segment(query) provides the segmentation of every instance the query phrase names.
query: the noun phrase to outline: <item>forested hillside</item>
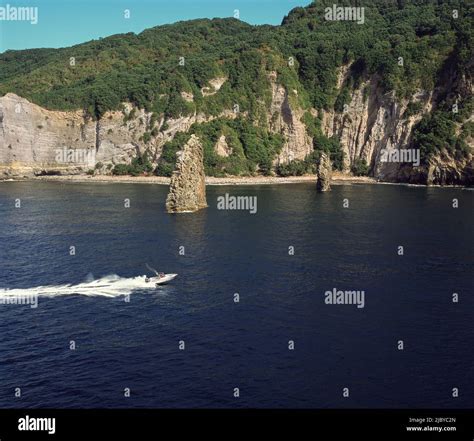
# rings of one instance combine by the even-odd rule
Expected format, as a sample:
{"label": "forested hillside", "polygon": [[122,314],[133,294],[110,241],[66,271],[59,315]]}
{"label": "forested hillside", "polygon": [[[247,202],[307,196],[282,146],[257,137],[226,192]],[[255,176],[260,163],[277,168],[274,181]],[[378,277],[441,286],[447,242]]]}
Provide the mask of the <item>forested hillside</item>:
{"label": "forested hillside", "polygon": [[[361,89],[365,99],[376,93],[381,97],[392,96],[394,101],[406,103],[403,118],[418,116],[409,139],[421,152],[424,163],[445,151],[459,159],[469,156],[473,129],[472,116],[473,28],[474,4],[468,1],[392,0],[338,1],[338,6],[364,6],[364,24],[353,21],[330,21],[325,18],[326,7],[333,7],[334,0],[320,0],[307,7],[293,9],[279,26],[252,26],[234,19],[196,20],[155,27],[138,34],[117,35],[67,48],[8,51],[0,55],[0,95],[12,92],[47,109],[56,110],[84,109],[91,119],[100,120],[107,111],[123,109],[123,103],[127,102],[153,115],[143,139],[144,144],[152,144],[154,139],[167,128],[167,121],[194,114],[210,115],[217,120],[193,125],[186,135],[197,132],[208,144],[206,151],[206,169],[209,174],[271,173],[273,165],[281,175],[298,174],[310,171],[319,150],[329,151],[335,168],[359,167],[364,173],[375,169],[374,158],[362,158],[349,158],[340,129],[326,131],[324,114],[342,115],[353,100],[355,91]],[[272,131],[269,110],[275,97],[275,86],[271,75],[288,93],[288,107],[301,109],[301,118],[312,141],[315,152],[302,159],[276,165],[275,160],[282,148],[284,135]],[[177,138],[164,144],[162,158],[157,164],[157,173],[170,175],[179,143]],[[231,147],[229,157],[221,158],[212,148],[223,133]],[[237,118],[222,118],[223,113],[237,110]],[[414,98],[423,93],[430,98],[424,101]],[[214,90],[213,82],[221,80]],[[140,158],[144,164],[151,158]]]}

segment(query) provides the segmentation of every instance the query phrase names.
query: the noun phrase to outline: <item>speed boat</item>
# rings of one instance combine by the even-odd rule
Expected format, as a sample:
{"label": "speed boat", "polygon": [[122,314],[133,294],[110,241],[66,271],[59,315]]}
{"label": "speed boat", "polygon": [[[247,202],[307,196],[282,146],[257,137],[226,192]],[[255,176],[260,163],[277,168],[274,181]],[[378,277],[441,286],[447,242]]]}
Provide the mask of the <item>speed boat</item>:
{"label": "speed boat", "polygon": [[165,285],[176,278],[178,274],[167,274],[158,272],[158,271],[146,264],[147,268],[156,274],[156,276],[152,277],[145,277],[145,281],[146,283],[155,284],[155,286]]}
{"label": "speed boat", "polygon": [[160,273],[155,277],[145,278],[145,282],[155,284],[155,286],[165,285],[176,278],[178,274],[168,274]]}

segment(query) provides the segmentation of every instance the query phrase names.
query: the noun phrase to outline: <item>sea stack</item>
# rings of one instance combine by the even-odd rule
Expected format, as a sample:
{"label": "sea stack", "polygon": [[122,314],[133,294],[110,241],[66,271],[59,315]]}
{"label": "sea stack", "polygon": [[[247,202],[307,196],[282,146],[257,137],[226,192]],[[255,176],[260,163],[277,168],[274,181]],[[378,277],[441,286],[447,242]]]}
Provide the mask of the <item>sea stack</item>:
{"label": "sea stack", "polygon": [[166,202],[167,213],[194,212],[207,207],[205,183],[205,177],[203,161],[203,147],[199,138],[192,134],[189,140],[177,154],[177,161],[175,170],[172,175],[169,192]]}
{"label": "sea stack", "polygon": [[323,192],[330,191],[330,187],[332,171],[332,165],[328,153],[322,152],[319,160],[317,166],[317,192]]}

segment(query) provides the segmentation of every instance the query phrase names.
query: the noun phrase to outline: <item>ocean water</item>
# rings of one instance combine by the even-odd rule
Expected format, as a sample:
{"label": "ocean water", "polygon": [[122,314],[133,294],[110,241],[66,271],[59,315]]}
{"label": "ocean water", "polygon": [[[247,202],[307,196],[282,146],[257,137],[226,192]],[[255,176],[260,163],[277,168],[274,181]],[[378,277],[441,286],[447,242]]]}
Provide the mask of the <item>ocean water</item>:
{"label": "ocean water", "polygon": [[[328,194],[317,194],[312,184],[207,187],[209,208],[195,214],[167,215],[164,210],[167,187],[141,184],[82,184],[35,182],[0,182],[0,353],[0,407],[63,408],[143,407],[166,408],[466,408],[474,406],[473,192],[469,190],[381,185],[338,185]],[[257,197],[257,213],[217,209],[217,197],[227,194]],[[364,307],[325,304],[326,290],[364,290]],[[163,272],[180,274],[172,284],[152,290],[143,281],[147,263]],[[38,299],[37,307],[6,303],[20,294]],[[459,397],[453,398],[453,388],[459,388]],[[130,199],[130,208],[124,208],[124,199]],[[404,350],[397,350],[398,342],[403,340]],[[349,388],[349,397],[343,397],[343,388]],[[459,294],[459,302],[453,302],[453,293]],[[16,388],[21,388],[21,397],[15,397]],[[453,209],[454,197],[460,205]]]}

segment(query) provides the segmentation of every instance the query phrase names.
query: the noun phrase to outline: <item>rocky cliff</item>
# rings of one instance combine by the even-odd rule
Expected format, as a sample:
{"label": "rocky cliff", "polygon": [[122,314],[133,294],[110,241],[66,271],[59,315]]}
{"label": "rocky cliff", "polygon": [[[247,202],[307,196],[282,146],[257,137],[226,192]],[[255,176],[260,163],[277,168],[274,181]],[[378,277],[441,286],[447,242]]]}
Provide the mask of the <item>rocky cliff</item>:
{"label": "rocky cliff", "polygon": [[[83,174],[93,170],[97,173],[109,173],[116,164],[128,164],[146,151],[154,164],[159,160],[164,143],[172,139],[178,131],[188,131],[193,124],[209,122],[217,116],[198,114],[167,120],[161,119],[155,123],[159,131],[147,141],[143,138],[150,129],[152,114],[124,102],[122,111],[109,111],[96,122],[82,111],[66,112],[47,110],[16,95],[10,93],[0,98],[0,173],[5,176],[27,176],[43,174]],[[427,184],[447,184],[470,185],[474,179],[474,166],[472,153],[460,158],[446,151],[434,156],[426,164],[417,164],[400,161],[384,161],[384,156],[389,157],[393,152],[412,148],[413,129],[423,113],[430,112],[435,105],[435,95],[420,90],[410,102],[419,103],[420,112],[408,116],[409,101],[396,99],[394,94],[383,94],[378,77],[372,77],[350,92],[350,100],[342,112],[320,111],[323,133],[328,137],[337,136],[344,153],[344,170],[348,173],[358,160],[365,161],[374,177],[382,181]],[[269,74],[271,88],[271,101],[267,114],[267,124],[271,132],[281,134],[285,141],[273,165],[285,164],[295,160],[303,160],[313,151],[313,142],[302,120],[304,110],[290,103],[289,95],[297,91],[289,91],[279,83],[275,71]],[[233,152],[222,135],[214,147],[219,156],[229,156]],[[341,69],[339,88],[343,86],[348,69]],[[219,116],[232,119],[236,117],[236,113],[229,110]],[[472,151],[473,139],[468,137],[467,141]],[[472,82],[468,86],[472,92]]]}
{"label": "rocky cliff", "polygon": [[219,116],[232,119],[237,115],[229,110],[217,116],[198,114],[176,118],[162,119],[154,123],[159,130],[156,135],[145,141],[145,134],[149,132],[153,114],[124,102],[122,111],[108,111],[96,122],[83,111],[65,112],[47,110],[11,92],[0,98],[0,175],[17,177],[47,174],[84,174],[95,169],[95,173],[109,173],[116,164],[129,164],[134,158],[147,152],[154,164],[159,159],[164,143],[174,138],[177,132],[187,132],[193,124],[208,122]]}
{"label": "rocky cliff", "polygon": [[192,20],[148,29],[139,34],[127,33],[87,42],[69,48],[8,51],[0,54],[0,173],[11,175],[62,173],[137,174],[154,172],[168,177],[174,169],[176,150],[188,135],[197,134],[203,142],[205,170],[211,175],[273,173],[285,176],[314,172],[318,154],[327,152],[336,169],[359,175],[367,174],[384,181],[429,184],[452,184],[469,185],[473,183],[473,102],[474,42],[473,27],[474,7],[468,2],[454,2],[460,6],[453,9],[446,3],[415,0],[363,1],[367,17],[363,27],[349,18],[337,21],[327,17],[326,8],[334,6],[333,0],[320,0],[291,10],[279,26],[253,26],[232,18]]}
{"label": "rocky cliff", "polygon": [[275,161],[276,164],[286,164],[294,160],[304,160],[310,154],[313,149],[313,141],[307,132],[307,130],[301,119],[302,119],[304,112],[300,107],[290,104],[290,94],[297,95],[297,90],[288,90],[279,83],[277,73],[273,71],[268,75],[271,86],[271,102],[269,110],[267,114],[267,122],[271,131],[282,135],[284,139],[284,143],[281,151]]}
{"label": "rocky cliff", "polygon": [[[464,91],[465,96],[472,95],[474,91],[472,80],[465,77],[456,79],[452,72],[451,77],[432,91],[418,90],[411,100],[397,99],[394,93],[384,93],[378,76],[372,76],[351,91],[349,103],[345,105],[342,112],[330,111],[321,111],[324,133],[329,137],[336,136],[340,141],[344,154],[344,170],[348,172],[359,159],[365,161],[370,169],[370,174],[381,181],[392,182],[403,182],[428,185],[434,184],[443,185],[474,185],[474,166],[473,151],[474,141],[471,136],[466,139],[470,152],[464,157],[456,156],[446,149],[430,158],[426,163],[422,163],[410,154],[417,154],[413,150],[413,130],[424,114],[428,114],[437,108],[439,98],[449,93],[453,95],[452,90],[446,91],[446,85],[455,90],[454,85],[458,82],[456,89]],[[340,69],[338,84],[340,92],[348,79],[349,68],[346,66]],[[409,111],[409,107],[416,105],[418,110],[413,115]],[[456,94],[452,100],[456,103]],[[469,120],[473,120],[472,114]]]}
{"label": "rocky cliff", "polygon": [[192,135],[188,141],[177,154],[177,161],[176,168],[172,175],[169,192],[166,202],[166,208],[169,213],[194,212],[207,207],[205,183],[205,176],[203,162],[203,147],[201,142],[197,136]]}
{"label": "rocky cliff", "polygon": [[[234,111],[228,110],[216,115],[197,114],[153,121],[153,113],[138,108],[128,103],[122,103],[122,111],[108,111],[99,120],[94,120],[83,111],[65,112],[47,110],[17,95],[9,93],[0,98],[0,173],[9,176],[27,176],[45,174],[79,174],[93,171],[97,173],[109,173],[116,164],[129,164],[134,158],[146,152],[154,165],[159,160],[163,145],[168,141],[173,139],[177,132],[187,132],[194,123],[206,123],[218,118],[234,119],[239,116],[246,116],[245,112],[240,114]],[[284,143],[280,153],[274,161],[275,165],[288,163],[294,160],[303,160],[313,151],[313,141],[301,119],[305,111],[300,107],[290,103],[289,95],[297,91],[289,91],[279,83],[276,72],[270,72],[268,76],[271,89],[271,103],[266,114],[268,128],[270,132],[282,135]],[[215,146],[215,151],[219,156],[228,157],[233,151],[227,144],[225,136],[221,136]],[[213,94],[218,92],[225,78],[213,84],[214,90]],[[145,140],[146,133],[155,133]]]}
{"label": "rocky cliff", "polygon": [[[14,94],[9,93],[0,98],[0,173],[6,176],[27,176],[43,174],[58,174],[109,173],[116,164],[129,164],[134,158],[146,152],[154,165],[160,158],[163,145],[179,132],[188,132],[194,123],[206,123],[218,117],[232,119],[238,117],[237,113],[230,110],[214,116],[200,113],[172,119],[153,121],[153,114],[124,102],[122,110],[106,112],[100,119],[94,120],[83,111],[64,112],[47,110]],[[404,158],[396,153],[412,149],[413,130],[423,115],[433,111],[441,94],[447,92],[440,87],[430,93],[420,90],[409,100],[398,100],[393,93],[384,93],[377,76],[372,76],[350,91],[349,100],[342,111],[319,111],[309,109],[312,115],[319,115],[323,133],[328,137],[337,137],[344,153],[343,170],[349,172],[358,161],[365,161],[372,176],[382,181],[427,184],[447,184],[470,185],[474,182],[473,137],[465,139],[471,152],[461,157],[445,149],[422,164],[414,158]],[[289,90],[280,84],[276,71],[268,74],[271,91],[271,100],[266,113],[266,123],[271,132],[282,135],[285,143],[274,161],[275,166],[307,158],[315,146],[303,121],[304,110],[295,104],[296,90]],[[450,85],[457,83],[457,89],[466,94],[473,93],[472,79],[464,77],[451,79]],[[233,152],[222,134],[214,148],[218,156],[227,157]],[[348,79],[350,68],[346,65],[339,72],[338,87],[341,92]],[[408,111],[415,103],[419,110],[412,115]],[[145,139],[153,126],[156,130]]]}

